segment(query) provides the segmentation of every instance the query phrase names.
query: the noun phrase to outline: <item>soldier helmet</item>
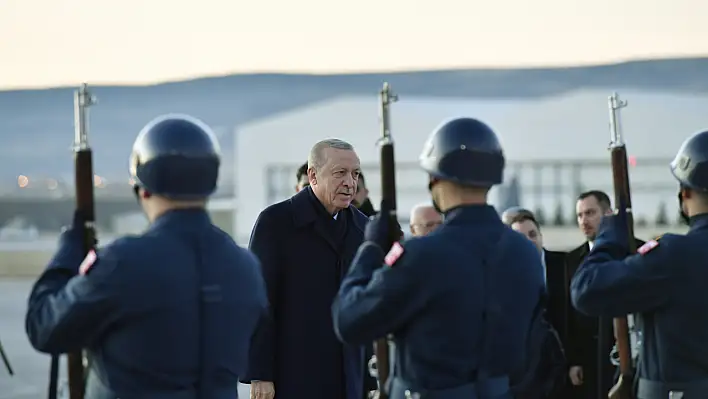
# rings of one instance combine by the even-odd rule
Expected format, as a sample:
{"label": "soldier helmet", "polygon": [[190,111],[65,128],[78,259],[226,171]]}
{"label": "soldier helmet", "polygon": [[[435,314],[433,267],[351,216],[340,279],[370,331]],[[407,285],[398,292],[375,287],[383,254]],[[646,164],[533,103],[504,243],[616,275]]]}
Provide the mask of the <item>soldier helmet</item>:
{"label": "soldier helmet", "polygon": [[704,131],[695,134],[685,140],[671,164],[671,171],[675,178],[684,186],[695,190],[704,191],[708,191],[708,131]]}
{"label": "soldier helmet", "polygon": [[141,188],[152,194],[176,200],[192,200],[203,199],[209,196],[216,190],[220,161],[220,149],[217,139],[209,127],[198,119],[185,115],[170,114],[158,117],[147,124],[138,135],[134,143],[130,161],[130,175],[135,189]]}
{"label": "soldier helmet", "polygon": [[457,118],[445,122],[433,131],[425,145],[420,158],[420,165],[428,174],[437,179],[453,181],[463,185],[479,187],[489,187],[502,183],[505,160],[501,145],[494,131],[484,123],[472,118]]}

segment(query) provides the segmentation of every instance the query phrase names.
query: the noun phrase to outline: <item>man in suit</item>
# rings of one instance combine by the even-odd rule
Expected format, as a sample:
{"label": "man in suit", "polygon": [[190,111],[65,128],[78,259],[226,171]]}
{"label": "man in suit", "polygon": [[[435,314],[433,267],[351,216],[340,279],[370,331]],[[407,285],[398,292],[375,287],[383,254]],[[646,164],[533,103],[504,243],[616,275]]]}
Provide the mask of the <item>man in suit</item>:
{"label": "man in suit", "polygon": [[539,383],[532,392],[522,392],[516,394],[518,398],[540,398],[567,399],[566,375],[567,365],[564,357],[561,342],[564,346],[567,332],[567,308],[569,301],[568,295],[569,277],[566,270],[564,252],[550,251],[544,248],[543,237],[540,226],[532,212],[523,208],[515,207],[509,209],[502,214],[503,222],[533,242],[540,254],[544,271],[544,280],[546,284],[547,296],[546,319],[558,335],[557,337],[548,338],[544,344],[544,353],[546,357],[541,364],[544,370],[536,375]]}
{"label": "man in suit", "polygon": [[336,337],[333,326],[331,306],[359,246],[363,240],[363,230],[369,219],[352,205],[360,171],[360,161],[352,146],[342,140],[330,139],[315,143],[309,155],[307,173],[309,185],[287,200],[271,205],[261,212],[252,231],[250,248],[260,259],[271,309],[271,318],[264,320],[254,336],[250,353],[248,373],[242,381],[251,384],[251,398],[258,399],[363,399],[364,347],[342,344]]}
{"label": "man in suit", "polygon": [[308,171],[308,163],[306,162],[299,167],[296,173],[296,181],[295,192],[297,193],[310,184],[308,180],[307,169]]}
{"label": "man in suit", "polygon": [[[606,396],[608,392],[601,392],[600,387],[604,390],[611,387],[615,377],[616,370],[610,359],[614,341],[614,333],[612,325],[612,320],[586,316],[573,308],[569,304],[567,354],[570,365],[569,372],[569,377],[574,387],[574,398],[595,399]],[[578,195],[576,202],[576,214],[579,227],[586,240],[583,244],[569,252],[566,259],[571,278],[592,247],[602,218],[613,213],[609,196],[601,190],[591,190]],[[640,247],[644,242],[635,238]]]}
{"label": "man in suit", "polygon": [[566,253],[544,249],[543,236],[540,227],[532,212],[518,207],[516,211],[507,211],[502,216],[502,220],[514,230],[522,234],[534,243],[542,257],[548,296],[548,305],[547,312],[549,321],[559,334],[560,338],[565,339],[567,331],[565,316],[567,312],[569,277],[566,270],[565,261]]}
{"label": "man in suit", "polygon": [[369,193],[363,173],[360,173],[357,186],[357,191],[353,203],[362,213],[368,217],[374,216],[378,213],[374,208],[369,198]]}

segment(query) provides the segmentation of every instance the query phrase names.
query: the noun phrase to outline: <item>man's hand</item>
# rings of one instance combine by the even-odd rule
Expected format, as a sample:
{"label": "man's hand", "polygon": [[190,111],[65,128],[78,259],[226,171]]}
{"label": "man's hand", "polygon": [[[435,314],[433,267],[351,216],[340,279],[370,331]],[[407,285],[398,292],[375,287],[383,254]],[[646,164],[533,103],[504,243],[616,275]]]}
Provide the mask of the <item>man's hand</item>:
{"label": "man's hand", "polygon": [[274,386],[274,382],[262,381],[252,381],[251,384],[250,395],[250,399],[274,399],[275,393]]}
{"label": "man's hand", "polygon": [[583,370],[581,366],[571,366],[569,370],[569,377],[573,385],[578,386],[583,384]]}

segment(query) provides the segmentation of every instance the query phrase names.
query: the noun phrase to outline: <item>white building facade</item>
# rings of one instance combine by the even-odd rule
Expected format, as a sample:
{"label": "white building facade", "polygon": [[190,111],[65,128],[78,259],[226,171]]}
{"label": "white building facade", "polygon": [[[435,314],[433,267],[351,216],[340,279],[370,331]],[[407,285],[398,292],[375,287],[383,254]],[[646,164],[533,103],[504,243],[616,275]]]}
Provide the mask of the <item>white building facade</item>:
{"label": "white building facade", "polygon": [[[596,164],[593,170],[585,170],[580,177],[586,187],[611,191],[611,176],[607,146],[609,139],[607,98],[611,91],[580,91],[553,98],[520,100],[413,98],[400,93],[400,100],[391,106],[391,121],[396,153],[398,194],[400,214],[405,216],[412,205],[428,200],[426,175],[416,167],[418,156],[430,132],[443,121],[458,116],[476,117],[489,124],[500,136],[509,164],[507,175],[515,174],[523,183],[551,179],[550,174],[569,174],[567,170],[546,171],[544,177],[523,167],[530,162],[566,164],[577,161],[592,161]],[[334,98],[240,127],[235,132],[235,170],[238,211],[234,213],[234,232],[239,241],[247,240],[259,212],[269,205],[293,195],[296,168],[305,161],[313,143],[326,138],[339,138],[354,144],[361,161],[372,199],[376,205],[380,197],[378,139],[380,134],[377,91],[372,90],[372,96]],[[708,128],[708,97],[619,90],[621,96],[629,101],[629,106],[623,110],[622,120],[629,152],[638,162],[632,170],[632,181],[639,186],[646,184],[662,184],[663,192],[649,191],[647,199],[635,200],[635,208],[642,209],[642,203],[647,203],[645,214],[654,210],[658,200],[674,200],[676,193],[669,190],[673,183],[668,171],[668,162],[683,141],[693,132]],[[536,186],[534,198],[524,201],[523,206],[551,208],[542,184]],[[572,193],[562,194],[572,200]],[[643,160],[655,160],[644,165]]]}

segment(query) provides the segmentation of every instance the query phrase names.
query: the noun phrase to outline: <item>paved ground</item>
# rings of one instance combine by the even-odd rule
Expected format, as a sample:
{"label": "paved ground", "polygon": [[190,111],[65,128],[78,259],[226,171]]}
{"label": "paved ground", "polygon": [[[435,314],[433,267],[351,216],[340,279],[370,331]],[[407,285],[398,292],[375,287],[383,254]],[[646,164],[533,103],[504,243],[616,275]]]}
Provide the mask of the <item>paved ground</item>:
{"label": "paved ground", "polygon": [[[14,376],[10,377],[0,362],[0,399],[46,399],[48,382],[49,357],[36,352],[31,348],[24,332],[24,316],[26,305],[26,299],[33,281],[27,280],[21,280],[3,279],[0,283],[0,339],[7,353],[15,372]],[[248,398],[248,385],[242,385],[240,392],[240,398]],[[62,362],[62,373],[65,368]]]}

